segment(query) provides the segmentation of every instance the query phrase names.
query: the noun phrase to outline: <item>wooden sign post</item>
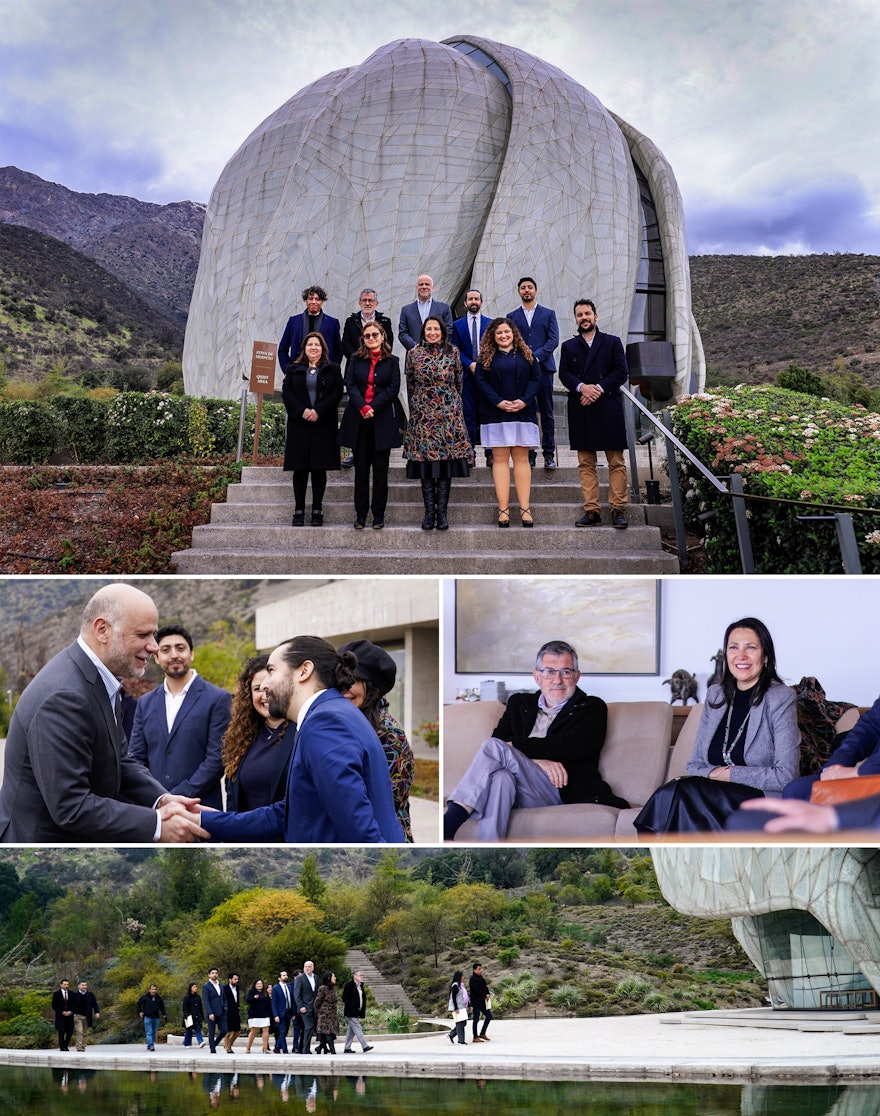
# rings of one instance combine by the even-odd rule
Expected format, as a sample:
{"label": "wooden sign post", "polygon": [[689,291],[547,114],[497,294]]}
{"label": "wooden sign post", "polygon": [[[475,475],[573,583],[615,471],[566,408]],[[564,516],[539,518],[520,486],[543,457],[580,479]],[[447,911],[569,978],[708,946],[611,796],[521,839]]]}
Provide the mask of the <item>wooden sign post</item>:
{"label": "wooden sign post", "polygon": [[257,405],[252,462],[257,463],[261,424],[263,396],[274,394],[275,375],[277,356],[277,344],[273,342],[264,342],[254,341],[249,390],[257,395]]}

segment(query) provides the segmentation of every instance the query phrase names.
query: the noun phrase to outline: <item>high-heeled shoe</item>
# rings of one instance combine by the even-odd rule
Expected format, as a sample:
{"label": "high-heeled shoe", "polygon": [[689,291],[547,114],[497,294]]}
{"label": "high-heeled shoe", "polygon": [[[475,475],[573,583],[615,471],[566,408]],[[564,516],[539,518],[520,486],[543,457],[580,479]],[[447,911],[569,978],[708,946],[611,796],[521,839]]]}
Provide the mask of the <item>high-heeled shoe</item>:
{"label": "high-heeled shoe", "polygon": [[[505,509],[498,508],[498,516],[497,525],[501,528],[509,528],[510,524],[509,513],[509,508],[503,508]],[[504,519],[500,518],[504,515]]]}
{"label": "high-heeled shoe", "polygon": [[[525,508],[520,510],[521,520],[521,526],[525,528],[531,528],[535,525],[529,508]],[[524,518],[528,515],[528,519]]]}

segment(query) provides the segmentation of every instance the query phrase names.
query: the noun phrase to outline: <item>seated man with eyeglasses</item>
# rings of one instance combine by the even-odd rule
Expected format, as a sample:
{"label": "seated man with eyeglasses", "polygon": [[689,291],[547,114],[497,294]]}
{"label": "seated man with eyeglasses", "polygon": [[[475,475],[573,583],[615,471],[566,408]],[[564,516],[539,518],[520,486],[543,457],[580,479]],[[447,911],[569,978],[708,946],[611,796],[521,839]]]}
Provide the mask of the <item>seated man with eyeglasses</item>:
{"label": "seated man with eyeglasses", "polygon": [[565,641],[551,641],[543,645],[537,654],[533,676],[540,691],[535,694],[512,694],[506,710],[490,738],[484,741],[467,771],[448,797],[444,820],[444,840],[452,840],[469,815],[479,820],[478,835],[480,842],[505,839],[512,810],[570,803],[598,803],[624,809],[630,804],[616,795],[599,774],[598,763],[606,732],[607,708],[601,698],[586,695],[577,685],[580,675],[576,650]]}

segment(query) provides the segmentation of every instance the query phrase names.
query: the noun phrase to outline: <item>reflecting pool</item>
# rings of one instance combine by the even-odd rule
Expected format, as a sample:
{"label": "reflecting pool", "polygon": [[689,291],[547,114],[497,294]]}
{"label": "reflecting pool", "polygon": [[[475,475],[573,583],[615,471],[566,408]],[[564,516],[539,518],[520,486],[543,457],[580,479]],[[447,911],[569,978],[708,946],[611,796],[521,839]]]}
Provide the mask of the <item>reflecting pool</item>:
{"label": "reflecting pool", "polygon": [[64,1113],[131,1116],[158,1116],[167,1112],[187,1116],[217,1108],[252,1113],[331,1112],[336,1115],[380,1113],[395,1116],[490,1113],[494,1116],[551,1116],[581,1114],[593,1116],[877,1116],[880,1085],[784,1085],[668,1083],[519,1081],[393,1078],[355,1075],[266,1074],[83,1070],[74,1065],[68,1069],[4,1067],[0,1070],[0,1112],[25,1116]]}

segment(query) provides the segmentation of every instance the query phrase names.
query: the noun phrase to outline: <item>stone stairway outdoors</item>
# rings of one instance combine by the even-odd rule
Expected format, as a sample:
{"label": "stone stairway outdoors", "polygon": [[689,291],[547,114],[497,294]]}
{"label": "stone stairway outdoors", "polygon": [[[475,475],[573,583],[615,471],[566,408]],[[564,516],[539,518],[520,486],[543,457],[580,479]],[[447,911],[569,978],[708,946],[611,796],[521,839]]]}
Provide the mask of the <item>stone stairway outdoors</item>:
{"label": "stone stairway outdoors", "polygon": [[583,513],[574,452],[562,450],[558,469],[546,471],[539,465],[533,470],[531,500],[534,529],[521,528],[518,508],[512,493],[510,529],[498,529],[490,470],[479,459],[469,478],[453,480],[449,511],[449,531],[421,531],[423,512],[419,482],[406,479],[402,460],[391,461],[389,501],[383,531],[353,529],[353,472],[348,469],[329,474],[324,504],[324,527],[291,527],[293,500],[291,476],[275,466],[244,466],[241,483],[228,487],[226,504],[213,504],[210,523],[194,528],[190,549],[173,554],[180,574],[294,575],[298,573],[416,575],[447,574],[678,574],[678,558],[662,549],[659,527],[646,525],[644,505],[630,504],[627,510],[628,530],[612,529],[606,502],[607,475],[601,455],[599,470],[604,525],[577,529],[573,523]]}
{"label": "stone stairway outdoors", "polygon": [[386,980],[364,952],[356,949],[349,949],[345,956],[345,965],[353,972],[359,969],[363,971],[365,985],[380,1006],[390,1006],[396,1004],[404,1010],[413,1018],[417,1018],[419,1014],[401,985]]}

